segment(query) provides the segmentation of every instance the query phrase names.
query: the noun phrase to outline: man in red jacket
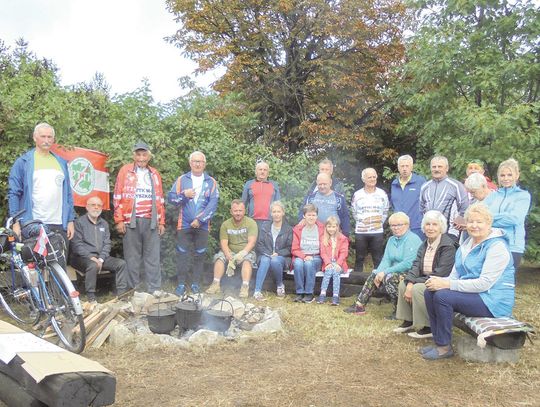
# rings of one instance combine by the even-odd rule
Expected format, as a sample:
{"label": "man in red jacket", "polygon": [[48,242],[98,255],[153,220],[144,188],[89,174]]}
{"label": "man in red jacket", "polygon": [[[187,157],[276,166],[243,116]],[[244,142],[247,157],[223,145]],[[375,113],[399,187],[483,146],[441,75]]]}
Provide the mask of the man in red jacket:
{"label": "man in red jacket", "polygon": [[133,163],[126,164],[120,170],[117,177],[114,193],[114,217],[117,231],[123,235],[123,241],[124,257],[127,263],[127,270],[128,288],[137,288],[140,283],[142,273],[147,286],[147,291],[157,297],[163,294],[161,290],[160,247],[160,236],[165,232],[165,216],[164,201],[161,177],[156,169],[148,165],[152,156],[149,146],[143,142],[137,142],[133,148]]}

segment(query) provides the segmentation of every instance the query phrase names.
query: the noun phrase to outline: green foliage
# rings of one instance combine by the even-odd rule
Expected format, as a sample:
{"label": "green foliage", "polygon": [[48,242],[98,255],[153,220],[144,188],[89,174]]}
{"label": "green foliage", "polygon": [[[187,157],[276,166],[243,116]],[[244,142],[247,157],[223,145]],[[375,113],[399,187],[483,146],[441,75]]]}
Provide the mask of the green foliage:
{"label": "green foliage", "polygon": [[[141,87],[132,92],[111,99],[106,83],[100,74],[90,83],[67,88],[60,87],[55,67],[48,61],[39,61],[22,42],[14,52],[0,45],[0,135],[3,148],[0,152],[0,192],[6,197],[8,173],[15,158],[33,146],[32,133],[34,125],[45,120],[55,126],[57,142],[63,145],[89,148],[107,153],[109,157],[107,164],[111,173],[110,186],[113,190],[116,174],[121,166],[132,159],[131,147],[138,140],[145,140],[152,148],[153,158],[151,164],[161,172],[166,193],[178,176],[189,170],[188,158],[191,151],[200,150],[206,154],[208,164],[207,171],[218,181],[220,188],[220,204],[213,224],[218,225],[229,216],[229,204],[232,199],[241,197],[243,184],[254,176],[255,165],[258,159],[265,159],[270,165],[273,177],[281,186],[290,222],[295,223],[298,208],[312,178],[304,174],[315,174],[315,164],[302,154],[277,157],[268,147],[245,141],[258,124],[258,115],[247,108],[242,95],[231,93],[224,97],[195,90],[186,96],[164,105],[153,103],[148,82],[143,82]],[[167,274],[174,275],[175,232],[178,213],[177,209],[167,205],[168,228],[162,247],[162,258]],[[218,228],[214,227],[211,234],[209,254],[213,254],[217,247]],[[0,203],[0,214],[3,219],[7,211],[7,200]],[[114,251],[120,251],[120,239],[114,235]],[[103,216],[112,222],[109,212]]]}
{"label": "green foliage", "polygon": [[[470,159],[477,158],[485,161],[491,174],[496,174],[496,168],[501,161],[513,156],[521,163],[521,183],[536,197],[540,188],[540,174],[537,161],[537,152],[540,147],[540,80],[540,48],[538,41],[540,34],[540,10],[532,1],[514,2],[476,2],[470,1],[450,2],[435,0],[419,3],[418,15],[422,17],[416,34],[408,45],[408,61],[401,70],[403,81],[393,88],[394,96],[407,113],[398,127],[401,134],[415,134],[419,137],[416,147],[420,158],[428,159],[434,152],[448,156],[455,178],[462,179],[465,173],[465,166]],[[528,258],[540,259],[540,238],[539,209],[533,206],[528,225]]]}

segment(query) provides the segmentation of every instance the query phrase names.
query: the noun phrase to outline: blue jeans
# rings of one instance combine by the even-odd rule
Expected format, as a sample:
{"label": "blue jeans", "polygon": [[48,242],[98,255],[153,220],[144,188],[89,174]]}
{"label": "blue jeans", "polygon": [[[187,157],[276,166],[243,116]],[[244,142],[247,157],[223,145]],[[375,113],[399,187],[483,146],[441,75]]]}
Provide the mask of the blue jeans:
{"label": "blue jeans", "polygon": [[286,262],[285,258],[282,256],[275,256],[261,255],[259,258],[259,263],[256,276],[255,287],[255,292],[259,292],[262,291],[262,287],[269,268],[272,271],[277,287],[283,285],[283,273],[285,268]]}
{"label": "blue jeans", "polygon": [[333,297],[339,296],[340,286],[340,281],[341,269],[335,269],[332,267],[324,271],[323,279],[321,285],[321,295],[325,294],[326,296],[326,291],[328,287],[331,278],[332,278],[333,284]]}
{"label": "blue jeans", "polygon": [[451,344],[453,320],[454,312],[458,312],[464,315],[472,317],[494,317],[491,313],[482,300],[478,293],[471,293],[454,291],[447,289],[435,291],[425,290],[424,295],[434,341],[437,346],[446,346]]}
{"label": "blue jeans", "polygon": [[297,294],[313,294],[314,290],[315,282],[315,278],[316,272],[320,270],[322,264],[322,260],[319,255],[315,255],[311,261],[305,261],[299,258],[295,259],[293,264],[295,285]]}

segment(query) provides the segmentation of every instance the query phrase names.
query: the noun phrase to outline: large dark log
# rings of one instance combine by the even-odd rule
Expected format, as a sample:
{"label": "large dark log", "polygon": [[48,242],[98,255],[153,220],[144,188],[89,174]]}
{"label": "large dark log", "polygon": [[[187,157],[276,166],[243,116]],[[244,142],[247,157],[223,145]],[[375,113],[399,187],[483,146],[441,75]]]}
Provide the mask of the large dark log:
{"label": "large dark log", "polygon": [[[8,365],[0,361],[0,372],[6,375],[18,383],[21,388],[34,398],[51,407],[69,407],[104,406],[113,404],[115,400],[116,381],[115,377],[109,374],[101,372],[83,372],[59,374],[48,376],[38,384],[22,367],[23,360],[17,355]],[[0,399],[5,397],[3,389],[1,389]]]}
{"label": "large dark log", "polygon": [[29,394],[14,380],[8,376],[0,372],[0,406],[5,406],[9,407],[14,406],[37,407],[46,407],[46,405]]}

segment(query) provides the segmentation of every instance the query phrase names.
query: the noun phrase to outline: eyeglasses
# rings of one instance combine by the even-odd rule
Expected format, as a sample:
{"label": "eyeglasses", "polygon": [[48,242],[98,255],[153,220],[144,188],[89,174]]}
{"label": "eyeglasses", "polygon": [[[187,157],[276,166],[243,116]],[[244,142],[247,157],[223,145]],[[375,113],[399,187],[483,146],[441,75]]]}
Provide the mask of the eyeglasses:
{"label": "eyeglasses", "polygon": [[403,223],[402,223],[400,224],[390,224],[390,227],[393,228],[398,228],[408,225]]}
{"label": "eyeglasses", "polygon": [[203,160],[191,160],[192,163],[201,164],[206,162]]}

